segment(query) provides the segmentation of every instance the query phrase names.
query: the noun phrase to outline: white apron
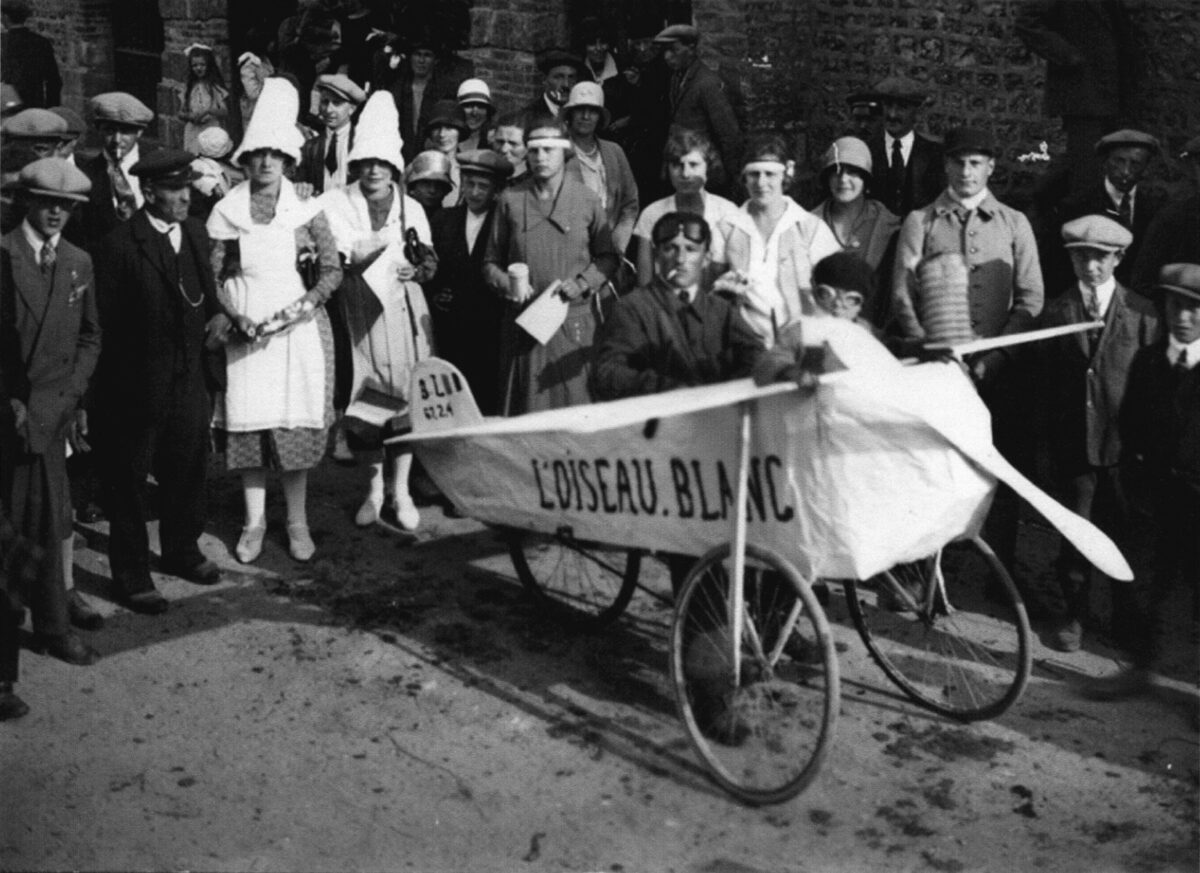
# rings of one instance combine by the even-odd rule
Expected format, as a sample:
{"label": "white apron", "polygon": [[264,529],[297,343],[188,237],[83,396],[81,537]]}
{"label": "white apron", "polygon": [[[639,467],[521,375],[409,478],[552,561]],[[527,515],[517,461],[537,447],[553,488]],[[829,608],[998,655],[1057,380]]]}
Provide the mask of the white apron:
{"label": "white apron", "polygon": [[[223,409],[218,407],[216,425],[232,432],[250,432],[279,428],[324,428],[326,371],[318,324],[313,318],[264,341],[231,343],[227,348],[227,387]],[[237,225],[243,280],[228,283],[235,312],[259,324],[307,293],[296,267],[295,228],[311,219],[317,210],[302,207],[285,179],[274,221],[266,225],[249,222],[249,185],[237,187],[218,206],[238,193],[243,194],[222,211]],[[244,200],[245,222],[239,213]]]}

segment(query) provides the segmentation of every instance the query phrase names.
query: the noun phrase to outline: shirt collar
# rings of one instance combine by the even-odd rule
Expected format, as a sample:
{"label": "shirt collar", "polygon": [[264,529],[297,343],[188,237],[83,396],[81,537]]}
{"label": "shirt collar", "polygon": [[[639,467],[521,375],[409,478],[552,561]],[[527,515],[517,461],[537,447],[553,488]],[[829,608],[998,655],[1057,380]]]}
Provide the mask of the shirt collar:
{"label": "shirt collar", "polygon": [[34,229],[26,218],[21,224],[21,228],[27,242],[33,250],[35,255],[40,257],[41,252],[44,244],[48,241],[56,250],[60,241],[61,233],[56,233],[47,239]]}
{"label": "shirt collar", "polygon": [[1105,316],[1115,293],[1116,285],[1116,281],[1114,277],[1110,277],[1107,281],[1098,286],[1097,285],[1094,289],[1079,281],[1079,286],[1082,293],[1086,294],[1094,291],[1096,296],[1099,313],[1101,317]]}
{"label": "shirt collar", "polygon": [[915,130],[910,130],[907,134],[898,138],[885,131],[885,139],[886,145],[889,155],[893,145],[893,142],[898,140],[901,144],[902,150],[907,151],[912,145],[915,139]]}
{"label": "shirt collar", "polygon": [[958,198],[951,189],[947,188],[946,193],[949,200],[952,204],[951,209],[955,207],[960,207],[969,211],[973,210],[980,209],[990,195],[990,190],[985,187],[982,191],[965,199]]}
{"label": "shirt collar", "polygon": [[1175,339],[1173,335],[1168,334],[1167,355],[1168,362],[1173,365],[1177,362],[1181,351],[1187,349],[1186,367],[1190,370],[1196,367],[1200,360],[1200,338],[1186,345]]}
{"label": "shirt collar", "polygon": [[[1104,185],[1107,195],[1114,206],[1118,207],[1125,194],[1114,186],[1106,176],[1104,179]],[[1135,185],[1128,193],[1130,204],[1132,208],[1135,199],[1137,186]]]}
{"label": "shirt collar", "polygon": [[171,229],[180,227],[178,222],[169,223],[155,216],[147,210],[144,210],[147,219],[153,228],[160,233],[168,233]]}
{"label": "shirt collar", "polygon": [[[117,163],[124,175],[130,176],[130,170],[140,159],[140,152],[138,143],[135,143],[126,155]],[[111,159],[105,151],[105,157],[111,164]]]}

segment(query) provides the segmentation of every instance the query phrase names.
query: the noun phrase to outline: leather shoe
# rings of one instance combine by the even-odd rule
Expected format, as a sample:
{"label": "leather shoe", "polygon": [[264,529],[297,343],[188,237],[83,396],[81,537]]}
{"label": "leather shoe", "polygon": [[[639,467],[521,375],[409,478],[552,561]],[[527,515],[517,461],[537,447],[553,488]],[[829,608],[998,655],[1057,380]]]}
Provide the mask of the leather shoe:
{"label": "leather shoe", "polygon": [[156,615],[164,613],[169,608],[169,602],[156,590],[151,590],[119,595],[117,599],[119,603],[134,612],[147,615]]}
{"label": "leather shoe", "polygon": [[0,683],[0,721],[12,720],[25,716],[29,711],[29,707],[12,691],[12,683]]}
{"label": "leather shoe", "polygon": [[99,653],[87,644],[77,635],[71,632],[52,635],[34,634],[30,646],[31,650],[40,654],[47,654],[72,665],[87,666],[93,664],[100,658]]}
{"label": "leather shoe", "polygon": [[1049,647],[1059,652],[1070,653],[1080,651],[1083,631],[1080,621],[1073,619],[1067,619],[1052,630],[1047,641]]}
{"label": "leather shoe", "polygon": [[72,625],[83,630],[98,630],[104,626],[104,617],[95,610],[78,590],[73,588],[68,593],[67,603],[69,620]]}
{"label": "leather shoe", "polygon": [[222,581],[222,572],[216,563],[207,559],[203,559],[197,563],[187,567],[177,565],[173,563],[163,563],[161,569],[165,573],[201,586],[215,585]]}

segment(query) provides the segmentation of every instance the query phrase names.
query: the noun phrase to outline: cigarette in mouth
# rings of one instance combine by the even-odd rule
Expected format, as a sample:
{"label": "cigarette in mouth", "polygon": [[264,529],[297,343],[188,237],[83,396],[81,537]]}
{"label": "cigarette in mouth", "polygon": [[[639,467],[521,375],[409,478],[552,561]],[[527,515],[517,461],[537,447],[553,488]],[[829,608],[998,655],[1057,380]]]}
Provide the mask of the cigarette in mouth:
{"label": "cigarette in mouth", "polygon": [[665,277],[666,281],[671,281],[679,272],[679,268],[674,268],[669,271]]}

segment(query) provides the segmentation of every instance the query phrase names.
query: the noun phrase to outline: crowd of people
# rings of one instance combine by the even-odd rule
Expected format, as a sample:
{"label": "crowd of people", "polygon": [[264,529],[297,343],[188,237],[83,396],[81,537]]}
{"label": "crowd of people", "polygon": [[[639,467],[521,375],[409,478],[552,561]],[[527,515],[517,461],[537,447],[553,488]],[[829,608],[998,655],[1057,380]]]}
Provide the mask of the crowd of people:
{"label": "crowd of people", "polygon": [[[86,123],[43,87],[36,98],[4,85],[3,156],[6,195],[0,283],[0,540],[5,550],[0,618],[0,720],[28,711],[13,689],[24,607],[33,614],[32,648],[83,666],[99,655],[73,628],[96,630],[104,620],[72,583],[73,521],[108,517],[113,599],[128,609],[153,616],[169,608],[151,576],[146,478],[156,480],[162,571],[203,586],[220,582],[223,570],[200,550],[210,451],[241,477],[245,519],[233,555],[249,564],[263,551],[267,483],[277,475],[286,501],[288,551],[300,563],[315,556],[306,513],[307,474],[329,453],[368,466],[372,475],[353,523],[419,528],[410,454],[389,449],[384,440],[409,428],[409,379],[415,362],[436,354],[459,367],[485,415],[515,415],[749,376],[811,383],[822,362],[804,336],[815,318],[847,319],[903,358],[940,346],[1056,325],[1091,323],[1092,329],[1035,347],[998,348],[968,358],[965,366],[992,414],[995,446],[1020,468],[1034,472],[1040,444],[1048,446],[1059,496],[1122,543],[1137,512],[1154,514],[1155,564],[1140,570],[1113,628],[1135,665],[1097,693],[1129,693],[1145,686],[1155,655],[1154,612],[1174,580],[1200,581],[1200,193],[1163,205],[1139,184],[1163,149],[1152,134],[1127,128],[1099,132],[1091,146],[1099,169],[1031,218],[998,200],[988,187],[1000,150],[989,131],[959,125],[937,139],[916,130],[928,95],[917,82],[893,76],[846,98],[855,126],[827,146],[812,193],[797,193],[793,151],[779,134],[747,136],[726,84],[699,58],[699,28],[679,23],[634,37],[622,52],[600,21],[583,22],[581,53],[555,49],[536,56],[542,84],[525,104],[503,113],[486,78],[422,33],[369,35],[355,51],[326,51],[339,28],[300,16],[273,56],[240,55],[235,88],[226,87],[211,46],[189,46],[187,83],[178,96],[183,148],[150,148],[142,138],[155,113],[130,93],[108,92],[89,98],[90,122],[103,148],[88,160],[73,155]],[[1090,568],[1067,546],[1056,564],[1065,604],[1048,642],[1063,651],[1077,650],[1089,618]],[[1016,496],[1001,489],[984,533],[1011,571],[1018,536]],[[537,340],[515,320],[532,302],[558,296],[566,314],[547,339]],[[1200,136],[1184,149],[1200,186]],[[1131,500],[1131,475],[1150,502]],[[688,563],[671,561],[676,584]]]}

